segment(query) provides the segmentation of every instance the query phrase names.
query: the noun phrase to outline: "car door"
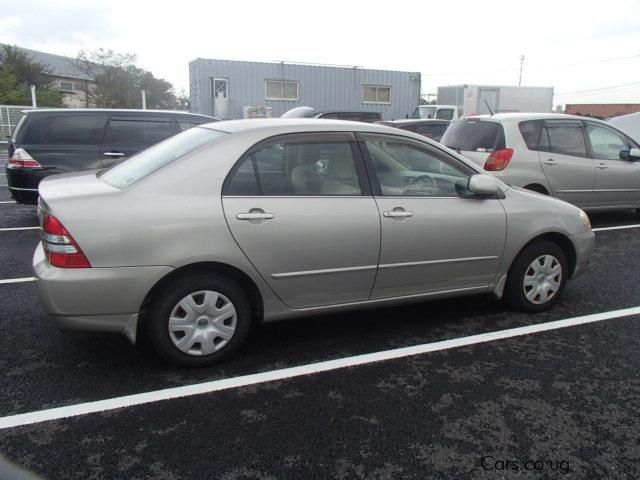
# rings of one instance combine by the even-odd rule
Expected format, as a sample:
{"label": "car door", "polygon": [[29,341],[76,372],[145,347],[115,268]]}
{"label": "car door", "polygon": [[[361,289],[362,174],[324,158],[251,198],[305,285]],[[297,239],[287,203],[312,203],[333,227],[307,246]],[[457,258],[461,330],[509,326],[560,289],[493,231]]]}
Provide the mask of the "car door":
{"label": "car door", "polygon": [[102,163],[104,167],[108,167],[152,145],[172,136],[177,133],[177,127],[171,119],[158,117],[144,118],[128,115],[111,117],[101,144]]}
{"label": "car door", "polygon": [[620,158],[620,151],[627,151],[631,148],[637,148],[636,144],[621,133],[609,127],[593,122],[586,122],[586,130],[592,158],[595,162],[596,172],[593,202],[599,206],[637,206],[640,201],[640,162]]}
{"label": "car door", "polygon": [[580,121],[566,120],[554,120],[552,121],[544,121],[539,144],[539,160],[543,171],[554,196],[579,206],[590,206],[593,201],[593,194],[595,182],[595,165],[593,160],[588,156],[584,132]]}
{"label": "car door", "polygon": [[378,211],[366,178],[354,135],[350,133],[311,133],[278,136],[257,145],[241,158],[226,180],[223,190],[223,206],[230,230],[240,248],[281,300],[291,308],[304,308],[368,300],[375,279],[380,245],[380,228]]}
{"label": "car door", "polygon": [[478,198],[465,195],[464,187],[475,171],[447,153],[424,143],[393,135],[359,134],[368,171],[372,172],[375,198],[379,208],[381,227],[381,249],[378,273],[372,294],[374,299],[449,291],[484,291],[495,282],[506,238],[506,214],[498,198]]}

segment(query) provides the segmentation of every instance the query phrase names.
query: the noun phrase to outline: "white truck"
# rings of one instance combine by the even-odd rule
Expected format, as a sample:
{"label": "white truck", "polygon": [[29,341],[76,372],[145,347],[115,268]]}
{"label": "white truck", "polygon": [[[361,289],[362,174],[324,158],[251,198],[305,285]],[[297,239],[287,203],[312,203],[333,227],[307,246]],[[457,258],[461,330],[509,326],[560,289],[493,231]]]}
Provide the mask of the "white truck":
{"label": "white truck", "polygon": [[419,105],[414,112],[413,118],[433,118],[447,120],[453,120],[460,117],[493,113],[517,112],[540,113],[552,112],[554,87],[506,86],[474,85],[466,85],[446,86],[438,87],[437,99],[438,105]]}

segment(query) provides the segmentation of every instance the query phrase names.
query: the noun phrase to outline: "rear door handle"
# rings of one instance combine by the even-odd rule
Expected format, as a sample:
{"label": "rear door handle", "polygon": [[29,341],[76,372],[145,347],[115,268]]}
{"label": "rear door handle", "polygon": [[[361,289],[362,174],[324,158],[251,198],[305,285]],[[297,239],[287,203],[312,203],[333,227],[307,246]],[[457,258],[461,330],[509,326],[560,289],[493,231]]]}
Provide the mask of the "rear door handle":
{"label": "rear door handle", "polygon": [[120,152],[104,152],[104,155],[107,156],[114,157],[118,157],[125,156],[125,154]]}
{"label": "rear door handle", "polygon": [[389,218],[402,218],[409,217],[413,216],[413,213],[408,211],[399,211],[393,210],[395,211],[389,211],[383,212],[383,216]]}
{"label": "rear door handle", "polygon": [[543,162],[546,164],[549,165],[556,165],[557,163],[556,161],[552,159],[549,159]]}
{"label": "rear door handle", "polygon": [[605,169],[608,168],[608,165],[604,164],[605,163],[601,163],[597,165],[597,168],[601,169]]}
{"label": "rear door handle", "polygon": [[242,220],[263,220],[272,219],[274,218],[274,214],[270,213],[257,213],[259,212],[252,213],[248,212],[250,213],[238,213],[236,216],[237,219]]}

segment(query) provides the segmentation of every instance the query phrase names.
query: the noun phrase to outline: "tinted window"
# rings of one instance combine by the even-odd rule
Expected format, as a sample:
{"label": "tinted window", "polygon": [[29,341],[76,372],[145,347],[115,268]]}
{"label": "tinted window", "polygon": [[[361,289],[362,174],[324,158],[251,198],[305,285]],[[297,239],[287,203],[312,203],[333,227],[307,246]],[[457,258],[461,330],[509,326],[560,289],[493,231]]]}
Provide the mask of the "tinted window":
{"label": "tinted window", "polygon": [[587,133],[590,142],[593,157],[597,159],[603,159],[616,160],[620,159],[620,151],[630,149],[626,141],[615,131],[605,127],[593,124],[587,124]]}
{"label": "tinted window", "polygon": [[417,126],[417,133],[434,140],[439,141],[443,134],[443,127],[438,124],[424,124]]}
{"label": "tinted window", "polygon": [[371,135],[364,135],[365,141],[370,162],[374,167],[383,195],[390,196],[418,196],[449,197],[458,195],[456,185],[466,186],[469,177],[474,174],[473,170],[455,159],[444,154],[401,139],[390,137],[378,137]]}
{"label": "tinted window", "polygon": [[205,128],[193,128],[139,153],[106,171],[100,177],[104,182],[117,188],[124,188],[136,182],[176,160],[206,145],[213,143],[228,134]]}
{"label": "tinted window", "polygon": [[21,132],[21,142],[27,144],[62,144],[85,145],[98,145],[107,120],[107,115],[62,115],[58,116],[46,115],[27,116],[27,120]]}
{"label": "tinted window", "polygon": [[185,131],[198,125],[203,124],[201,123],[190,122],[184,121],[178,121],[178,124],[180,131]]}
{"label": "tinted window", "polygon": [[[545,127],[548,137],[550,152],[567,155],[583,157],[587,157],[585,142],[581,124],[572,122],[546,122]],[[544,142],[540,142],[542,143],[544,147]]]}
{"label": "tinted window", "polygon": [[445,120],[453,120],[454,113],[454,109],[438,109],[436,114],[436,118],[438,119]]}
{"label": "tinted window", "polygon": [[[416,133],[418,128],[416,124],[412,123],[413,124],[400,125],[398,128],[408,131],[409,131]],[[390,126],[394,126],[394,124],[387,124]]]}
{"label": "tinted window", "polygon": [[535,121],[527,121],[519,123],[519,129],[527,146],[531,150],[539,150],[540,139],[542,127],[542,121],[533,120]]}
{"label": "tinted window", "polygon": [[112,119],[109,124],[102,144],[115,145],[125,145],[145,147],[159,142],[175,134],[171,121],[152,121],[122,120]]}
{"label": "tinted window", "polygon": [[361,190],[350,142],[281,142],[261,148],[247,155],[229,181],[224,194],[236,195],[361,195]]}
{"label": "tinted window", "polygon": [[492,151],[505,148],[504,130],[501,124],[493,121],[484,121],[476,119],[463,120],[455,121],[450,125],[441,139],[441,143],[451,148],[463,151]]}

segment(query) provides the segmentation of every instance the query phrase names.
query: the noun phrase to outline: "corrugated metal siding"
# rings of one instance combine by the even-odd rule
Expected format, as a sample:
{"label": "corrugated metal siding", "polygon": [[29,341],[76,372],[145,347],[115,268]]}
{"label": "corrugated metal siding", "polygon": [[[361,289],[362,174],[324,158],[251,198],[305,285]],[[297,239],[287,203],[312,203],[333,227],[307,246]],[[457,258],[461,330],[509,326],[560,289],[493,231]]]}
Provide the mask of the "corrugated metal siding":
{"label": "corrugated metal siding", "polygon": [[[300,106],[309,106],[319,110],[327,110],[332,109],[381,112],[385,119],[398,119],[410,115],[418,104],[420,93],[420,74],[416,72],[404,72],[282,63],[264,63],[201,59],[190,62],[191,108],[193,112],[214,115],[210,87],[210,78],[228,78],[229,118],[242,118],[242,106],[271,107],[274,117],[281,115],[289,109]],[[265,100],[265,80],[286,80],[299,82],[299,100]],[[382,85],[391,87],[391,104],[377,104],[363,103],[363,85]]]}

